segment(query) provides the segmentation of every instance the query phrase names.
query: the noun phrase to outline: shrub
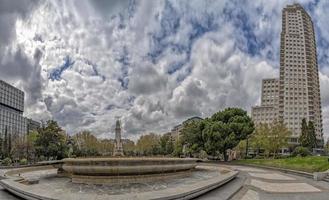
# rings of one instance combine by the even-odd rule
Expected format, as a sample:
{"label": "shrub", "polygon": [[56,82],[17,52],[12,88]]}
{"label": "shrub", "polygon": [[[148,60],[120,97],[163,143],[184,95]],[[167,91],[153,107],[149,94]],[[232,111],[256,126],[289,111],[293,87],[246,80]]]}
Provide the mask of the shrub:
{"label": "shrub", "polygon": [[253,159],[264,159],[264,156],[260,155],[256,155]]}
{"label": "shrub", "polygon": [[206,159],[208,157],[207,153],[203,150],[201,150],[198,157],[202,159]]}
{"label": "shrub", "polygon": [[27,163],[27,159],[23,158],[24,159],[21,159],[19,163],[21,164],[19,165],[27,165],[28,161]]}
{"label": "shrub", "polygon": [[294,156],[298,156],[305,157],[311,155],[311,153],[307,148],[299,146],[300,147],[296,147],[293,152],[292,155]]}
{"label": "shrub", "polygon": [[7,157],[7,159],[6,157],[3,161],[2,159],[2,165],[7,166],[11,165],[12,164],[12,160],[11,159]]}

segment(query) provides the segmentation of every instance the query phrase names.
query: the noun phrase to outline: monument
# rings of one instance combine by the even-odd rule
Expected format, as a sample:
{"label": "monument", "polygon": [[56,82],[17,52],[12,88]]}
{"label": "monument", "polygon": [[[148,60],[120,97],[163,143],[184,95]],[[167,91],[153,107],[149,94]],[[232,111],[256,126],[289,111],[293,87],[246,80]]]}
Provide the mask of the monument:
{"label": "monument", "polygon": [[122,143],[121,138],[121,123],[119,119],[118,118],[116,122],[115,133],[115,142],[114,147],[113,156],[124,156]]}

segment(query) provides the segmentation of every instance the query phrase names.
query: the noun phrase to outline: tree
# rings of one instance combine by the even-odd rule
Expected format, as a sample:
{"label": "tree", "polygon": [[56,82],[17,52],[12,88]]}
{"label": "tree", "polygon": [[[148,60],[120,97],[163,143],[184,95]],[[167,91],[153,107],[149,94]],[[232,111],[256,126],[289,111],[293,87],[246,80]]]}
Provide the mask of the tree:
{"label": "tree", "polygon": [[35,157],[35,143],[37,139],[39,133],[36,131],[32,131],[27,134],[26,143],[26,150],[27,160],[33,159],[34,161]]}
{"label": "tree", "polygon": [[307,126],[306,118],[302,120],[301,135],[299,139],[300,145],[307,148],[308,148],[311,152],[313,148],[316,148],[317,144],[317,142],[314,125],[312,121],[309,121]]}
{"label": "tree", "polygon": [[244,159],[246,155],[246,140],[241,140],[239,143],[239,144],[233,149],[237,151],[239,157]]}
{"label": "tree", "polygon": [[173,140],[170,134],[165,134],[161,136],[159,142],[160,150],[160,154],[165,155],[169,155],[173,153],[174,149],[174,145]]}
{"label": "tree", "polygon": [[114,145],[113,141],[112,141],[108,139],[98,140],[98,147],[98,149],[97,147],[98,154],[105,156],[113,155],[113,151]]}
{"label": "tree", "polygon": [[153,133],[149,133],[151,134],[142,135],[138,140],[136,145],[137,151],[139,155],[147,156],[152,155],[156,155],[160,153],[159,143],[160,137],[160,136]]}
{"label": "tree", "polygon": [[181,142],[183,147],[185,144],[187,154],[193,154],[198,153],[205,148],[205,141],[206,141],[203,134],[202,133],[205,127],[209,120],[207,119],[205,120],[199,121],[195,121],[185,124],[184,125],[182,130],[181,132],[182,138]]}
{"label": "tree", "polygon": [[176,139],[178,140],[174,141],[174,145],[173,156],[179,157],[183,155],[185,152],[183,152],[184,147],[183,144],[182,140],[180,139]]}
{"label": "tree", "polygon": [[63,130],[58,125],[56,121],[50,120],[45,123],[47,124],[42,124],[42,127],[38,129],[39,133],[35,142],[35,147],[37,155],[40,157],[44,156],[48,159],[50,158],[57,159],[61,159],[67,156],[66,135],[65,135]]}
{"label": "tree", "polygon": [[324,151],[325,149],[326,154],[329,154],[329,138],[328,138],[324,146]]}
{"label": "tree", "polygon": [[256,155],[259,155],[260,151],[260,150],[264,150],[265,156],[268,157],[272,154],[274,158],[275,157],[279,150],[283,148],[288,146],[288,139],[291,134],[291,133],[287,127],[281,122],[276,121],[270,124],[260,124],[256,127],[255,132],[251,134],[250,138],[250,142],[251,146],[255,151],[256,149]]}
{"label": "tree", "polygon": [[94,156],[99,155],[99,151],[100,145],[101,145],[97,139],[91,132],[87,131],[83,131],[79,133],[78,133],[73,136],[73,139],[75,146],[73,151],[76,156]]}
{"label": "tree", "polygon": [[223,111],[218,112],[213,115],[208,123],[205,124],[205,127],[202,133],[204,139],[206,139],[205,145],[205,149],[208,155],[216,155],[217,152],[222,153],[226,162],[228,158],[226,152],[228,149],[232,149],[239,144],[240,141],[246,139],[248,135],[250,135],[254,130],[254,125],[251,119],[247,114],[247,112],[241,109],[237,108],[228,108]]}
{"label": "tree", "polygon": [[279,150],[288,145],[288,138],[291,134],[291,133],[287,127],[281,122],[275,122],[270,126],[270,130],[269,132],[267,146],[268,144],[268,149],[270,153],[274,153],[273,154],[274,159],[276,155]]}
{"label": "tree", "polygon": [[300,145],[304,147],[307,147],[308,145],[307,137],[308,133],[308,128],[307,123],[305,118],[302,119],[301,130],[301,134],[299,140]]}
{"label": "tree", "polygon": [[308,128],[308,133],[307,131],[308,135],[307,134],[308,138],[308,142],[309,140],[308,144],[309,142],[308,147],[311,151],[312,149],[317,147],[317,141],[315,131],[314,123],[311,121],[309,121]]}
{"label": "tree", "polygon": [[133,156],[135,155],[136,147],[134,142],[130,140],[126,139],[123,143],[123,147],[124,155],[127,156]]}
{"label": "tree", "polygon": [[251,134],[250,139],[250,146],[256,151],[256,155],[259,155],[262,148],[263,149],[264,149],[268,156],[268,150],[269,142],[268,134],[270,131],[270,127],[266,123],[264,124],[259,124],[255,129],[254,133]]}
{"label": "tree", "polygon": [[14,136],[16,137],[13,137],[11,153],[12,160],[14,161],[18,161],[24,158],[26,158],[27,154],[26,153],[26,138],[24,136],[22,137],[18,135]]}

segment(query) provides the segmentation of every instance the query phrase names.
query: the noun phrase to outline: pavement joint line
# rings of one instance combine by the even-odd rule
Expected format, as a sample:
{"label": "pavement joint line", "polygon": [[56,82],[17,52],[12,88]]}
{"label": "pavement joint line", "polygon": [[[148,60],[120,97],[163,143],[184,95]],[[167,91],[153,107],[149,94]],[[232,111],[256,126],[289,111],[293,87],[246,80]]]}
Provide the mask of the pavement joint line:
{"label": "pavement joint line", "polygon": [[245,182],[247,179],[247,177],[243,177],[242,183],[237,190],[230,195],[228,196],[227,200],[230,200],[231,199],[243,189]]}
{"label": "pavement joint line", "polygon": [[233,195],[229,198],[228,199],[228,200],[232,200],[241,199],[241,198],[248,190],[248,189],[244,184],[240,189],[239,191],[238,191]]}
{"label": "pavement joint line", "polygon": [[260,193],[254,190],[250,189],[248,189],[245,193],[240,199],[247,200],[259,200],[260,198]]}

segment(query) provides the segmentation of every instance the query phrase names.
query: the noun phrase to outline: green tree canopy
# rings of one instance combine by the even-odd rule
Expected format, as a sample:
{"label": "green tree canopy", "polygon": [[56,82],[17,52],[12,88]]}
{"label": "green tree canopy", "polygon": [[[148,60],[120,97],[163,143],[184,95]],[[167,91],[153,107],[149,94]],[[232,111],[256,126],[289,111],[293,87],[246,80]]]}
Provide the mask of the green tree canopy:
{"label": "green tree canopy", "polygon": [[74,144],[74,154],[77,156],[93,156],[98,155],[100,154],[99,150],[100,146],[105,147],[103,148],[107,147],[102,144],[102,145],[92,133],[88,131],[83,131],[79,133],[78,133],[73,136]]}
{"label": "green tree canopy", "polygon": [[224,156],[225,161],[227,160],[227,156],[226,152],[228,149],[232,149],[239,144],[240,141],[246,139],[248,135],[250,135],[254,130],[254,125],[251,119],[247,114],[247,112],[239,108],[228,108],[223,111],[215,113],[211,118],[211,122],[206,124],[206,128],[204,129],[203,134],[207,139],[205,144],[205,148],[208,154],[213,155],[218,151]]}
{"label": "green tree canopy", "polygon": [[[186,153],[190,154],[197,153],[204,149],[205,147],[205,139],[202,133],[202,132],[209,120],[205,119],[207,120],[198,121],[194,121],[186,124],[185,123],[182,130],[181,131],[182,138],[181,142],[186,145]],[[176,146],[178,147],[181,146],[177,144]]]}
{"label": "green tree canopy", "polygon": [[134,142],[130,140],[125,140],[127,141],[123,142],[123,147],[124,155],[127,156],[134,156],[136,151],[136,146]]}
{"label": "green tree canopy", "polygon": [[165,155],[169,155],[173,153],[174,149],[174,143],[173,139],[170,134],[171,133],[167,134],[169,133],[165,134],[161,136],[159,141],[160,149],[160,154]]}
{"label": "green tree canopy", "polygon": [[301,135],[299,139],[299,142],[302,147],[304,147],[308,148],[311,152],[312,148],[316,148],[317,144],[316,134],[315,133],[315,129],[314,125],[312,121],[309,121],[307,125],[306,118],[302,119]]}
{"label": "green tree canopy", "polygon": [[244,110],[237,108],[228,108],[223,111],[220,111],[214,114],[211,118],[207,119],[197,122],[193,122],[189,124],[185,125],[182,131],[183,139],[184,144],[186,144],[192,153],[198,153],[202,151],[200,150],[205,150],[207,154],[215,156],[219,153],[223,154],[225,160],[227,160],[227,156],[226,152],[228,149],[232,149],[239,144],[240,141],[246,139],[248,135],[252,133],[254,129],[254,125],[251,119]]}
{"label": "green tree canopy", "polygon": [[268,136],[268,141],[267,143],[269,151],[270,152],[274,155],[272,156],[275,157],[278,151],[284,147],[287,147],[288,145],[288,139],[290,135],[291,137],[291,133],[287,127],[281,122],[273,122],[275,123],[271,124],[270,129]]}
{"label": "green tree canopy", "polygon": [[147,156],[152,155],[156,155],[160,153],[159,150],[160,152],[159,144],[160,136],[153,133],[149,133],[151,134],[142,135],[138,140],[136,145],[137,151],[139,155]]}
{"label": "green tree canopy", "polygon": [[56,121],[50,120],[45,123],[47,124],[42,124],[42,127],[38,129],[39,134],[38,134],[36,139],[35,142],[35,147],[37,155],[41,156],[45,156],[48,160],[50,158],[57,159],[61,159],[67,156],[66,136],[63,130],[59,126]]}

